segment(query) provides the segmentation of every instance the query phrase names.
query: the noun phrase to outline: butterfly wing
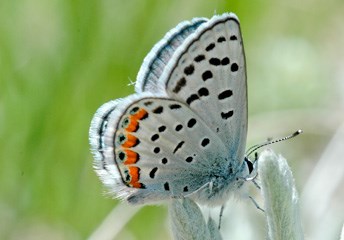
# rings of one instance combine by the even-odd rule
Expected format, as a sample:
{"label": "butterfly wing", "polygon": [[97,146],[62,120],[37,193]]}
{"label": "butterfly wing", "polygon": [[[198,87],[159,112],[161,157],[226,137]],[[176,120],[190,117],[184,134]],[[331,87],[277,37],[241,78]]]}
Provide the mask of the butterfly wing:
{"label": "butterfly wing", "polygon": [[[90,132],[90,141],[95,157],[95,168],[102,181],[118,196],[132,203],[143,203],[176,197],[188,196],[213,183],[213,178],[226,178],[241,165],[245,144],[247,120],[245,63],[238,20],[231,14],[214,17],[209,21],[200,25],[193,33],[183,35],[181,41],[185,38],[172,56],[165,48],[159,52],[168,59],[163,63],[154,58],[156,53],[151,52],[145,67],[149,69],[139,71],[147,74],[140,78],[136,86],[139,93],[120,100],[109,102],[98,110],[92,122]],[[222,186],[227,184],[220,179]]]}
{"label": "butterfly wing", "polygon": [[187,37],[191,34],[202,24],[208,20],[204,18],[195,18],[191,21],[184,21],[179,24],[165,35],[163,39],[156,44],[145,58],[141,67],[138,73],[136,81],[135,89],[137,93],[143,92],[145,91],[156,92],[160,90],[157,86],[157,82],[158,82],[163,71],[168,62],[170,61],[172,56],[175,51],[184,41]]}
{"label": "butterfly wing", "polygon": [[167,199],[173,197],[181,197],[194,192],[210,181],[210,169],[221,171],[221,166],[215,166],[207,158],[215,159],[220,158],[222,153],[226,150],[220,138],[185,104],[174,100],[156,96],[149,93],[139,95],[135,94],[124,99],[110,102],[101,107],[94,118],[90,133],[95,159],[95,168],[102,181],[118,196],[126,199],[132,203],[142,203]]}
{"label": "butterfly wing", "polygon": [[206,23],[202,24],[183,44],[175,53],[173,58],[166,67],[161,79],[161,83],[166,90],[169,97],[185,103],[201,118],[205,121],[212,130],[217,133],[227,147],[230,159],[237,161],[239,166],[243,159],[246,141],[247,129],[247,97],[245,57],[239,22],[237,18],[234,14],[222,14],[224,15],[214,17]]}

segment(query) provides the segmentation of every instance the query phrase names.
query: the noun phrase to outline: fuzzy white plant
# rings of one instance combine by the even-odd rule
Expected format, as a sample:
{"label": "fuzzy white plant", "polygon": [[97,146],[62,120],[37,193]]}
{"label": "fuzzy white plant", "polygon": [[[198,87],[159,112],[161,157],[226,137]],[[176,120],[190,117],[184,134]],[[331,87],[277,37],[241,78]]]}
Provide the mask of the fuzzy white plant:
{"label": "fuzzy white plant", "polygon": [[264,205],[268,230],[267,234],[269,239],[276,240],[300,240],[304,238],[302,228],[299,207],[299,199],[292,174],[287,162],[284,158],[273,153],[272,151],[266,150],[260,154],[258,171],[261,181],[261,188],[264,200]]}
{"label": "fuzzy white plant", "polygon": [[220,240],[222,239],[217,225],[211,217],[208,221],[207,224],[198,205],[193,201],[188,198],[178,200],[172,200],[169,207],[171,223],[171,230],[174,238],[180,240]]}

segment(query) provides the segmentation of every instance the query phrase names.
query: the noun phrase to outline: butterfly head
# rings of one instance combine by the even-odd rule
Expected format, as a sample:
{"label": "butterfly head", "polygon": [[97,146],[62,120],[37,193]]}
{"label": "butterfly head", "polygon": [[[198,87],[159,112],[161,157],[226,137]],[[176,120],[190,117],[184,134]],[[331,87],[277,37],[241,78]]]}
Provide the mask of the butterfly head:
{"label": "butterfly head", "polygon": [[[248,173],[246,177],[243,178],[247,181],[253,180],[257,177],[258,159],[259,158],[257,150],[265,146],[283,141],[287,140],[296,136],[297,136],[302,133],[302,130],[298,130],[293,133],[285,137],[269,140],[260,144],[255,145],[249,148],[246,152],[244,159],[244,163],[246,166]],[[249,157],[249,156],[254,153],[254,158],[252,161]]]}

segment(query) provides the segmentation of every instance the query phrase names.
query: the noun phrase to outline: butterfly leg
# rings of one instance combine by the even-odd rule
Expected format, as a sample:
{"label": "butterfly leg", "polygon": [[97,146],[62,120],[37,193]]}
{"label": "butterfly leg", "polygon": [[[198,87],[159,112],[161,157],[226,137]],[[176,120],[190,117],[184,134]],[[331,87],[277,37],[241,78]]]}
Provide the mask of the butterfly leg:
{"label": "butterfly leg", "polygon": [[265,210],[259,206],[257,202],[255,201],[253,197],[249,196],[250,199],[257,209],[262,210],[260,211],[265,212]]}
{"label": "butterfly leg", "polygon": [[257,183],[255,179],[252,180],[253,184],[257,187],[256,188],[260,190],[261,188],[259,184]]}
{"label": "butterfly leg", "polygon": [[[259,172],[255,172],[257,173],[250,179],[256,187],[256,188],[260,190],[261,189],[260,185],[256,182],[256,178],[258,174],[258,173]],[[260,211],[265,212],[265,210],[261,208],[258,204],[254,199],[253,197],[249,196],[250,199],[257,209],[262,210]],[[258,152],[255,152],[255,156],[253,164],[255,165],[255,167],[256,171],[257,171],[258,166]]]}
{"label": "butterfly leg", "polygon": [[219,222],[218,229],[220,230],[222,218],[225,206],[226,205],[222,205],[220,211],[219,218]]}

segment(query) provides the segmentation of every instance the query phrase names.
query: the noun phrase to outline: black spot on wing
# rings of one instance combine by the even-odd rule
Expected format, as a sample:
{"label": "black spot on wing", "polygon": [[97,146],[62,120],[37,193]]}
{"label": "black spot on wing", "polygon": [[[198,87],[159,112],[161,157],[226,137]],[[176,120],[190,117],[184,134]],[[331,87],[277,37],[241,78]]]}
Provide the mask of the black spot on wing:
{"label": "black spot on wing", "polygon": [[151,141],[154,141],[152,142],[156,141],[159,137],[159,135],[158,134],[154,134],[153,136],[152,134]]}
{"label": "black spot on wing", "polygon": [[188,128],[192,128],[197,122],[195,118],[191,118],[187,123]]}
{"label": "black spot on wing", "polygon": [[233,41],[237,40],[237,36],[235,35],[231,35],[230,38],[231,41]]}
{"label": "black spot on wing", "polygon": [[125,159],[126,155],[122,150],[120,153],[119,151],[118,158],[122,161]]}
{"label": "black spot on wing", "polygon": [[193,101],[194,101],[200,98],[198,96],[197,94],[191,94],[187,99],[186,101],[189,106]]}
{"label": "black spot on wing", "polygon": [[130,114],[134,114],[138,112],[139,108],[140,107],[135,106],[137,107],[133,107],[130,111]]}
{"label": "black spot on wing", "polygon": [[205,50],[208,51],[210,51],[214,49],[215,47],[215,43],[212,43],[208,45]]}
{"label": "black spot on wing", "polygon": [[177,132],[181,130],[183,127],[181,124],[178,124],[175,128],[175,129]]}
{"label": "black spot on wing", "polygon": [[185,85],[186,87],[186,80],[183,76],[177,83],[173,90],[174,93],[178,93]]}
{"label": "black spot on wing", "polygon": [[210,142],[211,141],[207,138],[204,138],[201,143],[202,147],[206,147]]}
{"label": "black spot on wing", "polygon": [[234,72],[238,71],[239,68],[237,63],[232,63],[231,67],[231,71]]}
{"label": "black spot on wing", "polygon": [[153,150],[154,153],[157,154],[160,152],[160,148],[159,147],[155,147]]}
{"label": "black spot on wing", "polygon": [[172,104],[168,106],[171,108],[169,109],[173,110],[181,108],[181,105],[177,104]]}
{"label": "black spot on wing", "polygon": [[167,164],[168,161],[167,158],[164,158],[161,160],[162,164]]}
{"label": "black spot on wing", "polygon": [[181,147],[182,147],[185,142],[183,141],[182,141],[178,143],[173,152],[174,155]]}
{"label": "black spot on wing", "polygon": [[221,60],[221,65],[226,66],[224,65],[228,65],[230,62],[230,61],[228,57],[226,57]]}
{"label": "black spot on wing", "polygon": [[130,180],[131,178],[128,170],[125,170],[124,172],[125,176],[125,180],[126,182],[130,182]]}
{"label": "black spot on wing", "polygon": [[163,125],[159,127],[158,130],[160,132],[164,132],[166,130],[166,126]]}
{"label": "black spot on wing", "polygon": [[205,81],[213,77],[213,75],[211,71],[207,70],[208,71],[203,72],[202,77],[203,81]]}
{"label": "black spot on wing", "polygon": [[122,133],[118,136],[118,141],[120,145],[122,145],[126,139],[125,135]]}
{"label": "black spot on wing", "polygon": [[149,175],[153,180],[155,177],[155,175],[158,169],[156,166],[155,168],[154,168],[150,171]]}
{"label": "black spot on wing", "polygon": [[201,97],[205,97],[209,95],[209,90],[207,88],[203,87],[199,89],[197,93],[194,93],[189,96],[186,100],[187,104],[189,104],[189,105],[193,102],[200,99]]}
{"label": "black spot on wing", "polygon": [[221,100],[231,97],[233,93],[230,89],[226,89],[228,90],[225,90],[218,95],[218,99]]}
{"label": "black spot on wing", "polygon": [[226,41],[225,37],[222,36],[218,38],[217,41],[218,43],[225,42]]}
{"label": "black spot on wing", "polygon": [[200,88],[198,91],[198,95],[201,97],[204,96],[208,96],[209,94],[209,93],[208,89],[203,87],[204,88]]}
{"label": "black spot on wing", "polygon": [[221,118],[226,120],[227,119],[233,116],[234,113],[233,110],[231,110],[227,112],[221,112]]}
{"label": "black spot on wing", "polygon": [[195,69],[193,65],[192,64],[187,67],[185,67],[184,72],[186,75],[192,75],[193,74]]}
{"label": "black spot on wing", "polygon": [[158,107],[153,110],[153,113],[160,114],[163,112],[163,107],[161,106]]}
{"label": "black spot on wing", "polygon": [[215,66],[219,66],[221,64],[221,60],[218,58],[211,58],[209,61],[210,64]]}
{"label": "black spot on wing", "polygon": [[164,189],[167,191],[171,190],[170,189],[169,184],[170,183],[166,182],[164,184]]}
{"label": "black spot on wing", "polygon": [[191,163],[193,161],[193,157],[191,156],[188,157],[184,160],[189,163]]}
{"label": "black spot on wing", "polygon": [[153,102],[152,101],[148,101],[143,104],[146,106],[150,106]]}
{"label": "black spot on wing", "polygon": [[205,60],[205,55],[199,55],[193,59],[195,60],[193,61],[200,62],[202,61]]}

